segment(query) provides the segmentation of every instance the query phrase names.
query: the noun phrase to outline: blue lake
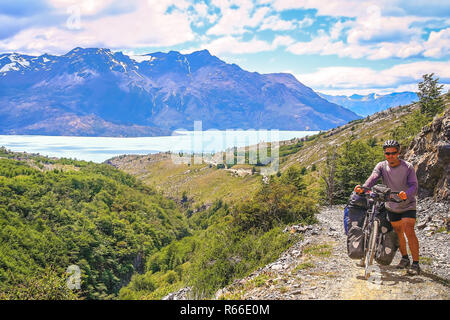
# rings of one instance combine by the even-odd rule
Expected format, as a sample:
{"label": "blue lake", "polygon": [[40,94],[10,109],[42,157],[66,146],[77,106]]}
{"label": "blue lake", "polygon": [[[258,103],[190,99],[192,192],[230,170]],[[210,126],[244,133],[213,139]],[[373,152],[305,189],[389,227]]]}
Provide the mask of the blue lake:
{"label": "blue lake", "polygon": [[112,137],[85,137],[63,136],[17,135],[0,135],[0,146],[4,146],[12,151],[36,153],[46,156],[72,158],[100,163],[112,157],[124,154],[145,154],[169,151],[176,152],[186,152],[191,153],[196,152],[212,153],[225,150],[234,146],[239,147],[254,145],[263,141],[267,142],[287,140],[315,134],[319,131],[289,131],[267,130],[209,130],[205,131],[179,131],[173,136],[124,138]]}

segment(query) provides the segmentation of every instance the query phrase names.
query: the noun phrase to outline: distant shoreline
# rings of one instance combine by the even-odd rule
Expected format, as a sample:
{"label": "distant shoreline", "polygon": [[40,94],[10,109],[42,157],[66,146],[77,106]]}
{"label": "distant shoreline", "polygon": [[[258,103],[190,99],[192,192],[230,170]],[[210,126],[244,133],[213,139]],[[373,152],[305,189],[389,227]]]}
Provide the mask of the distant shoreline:
{"label": "distant shoreline", "polygon": [[145,155],[161,152],[202,152],[209,153],[220,152],[233,147],[242,147],[256,144],[262,142],[283,141],[317,134],[321,131],[253,130],[207,130],[205,131],[178,131],[179,135],[150,137],[102,137],[80,136],[56,136],[34,135],[0,135],[0,145],[14,152],[38,153],[44,156],[63,158],[70,158],[101,163],[113,157],[125,154]]}

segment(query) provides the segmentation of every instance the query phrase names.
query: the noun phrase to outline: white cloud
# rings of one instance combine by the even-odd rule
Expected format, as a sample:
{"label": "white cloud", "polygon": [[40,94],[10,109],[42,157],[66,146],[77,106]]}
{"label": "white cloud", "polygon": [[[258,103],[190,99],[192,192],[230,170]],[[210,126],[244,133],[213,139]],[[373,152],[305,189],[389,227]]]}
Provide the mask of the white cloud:
{"label": "white cloud", "polygon": [[291,45],[296,42],[295,41],[292,37],[288,36],[279,36],[275,37],[272,43],[273,48],[275,49],[281,46],[287,46]]}
{"label": "white cloud", "polygon": [[325,1],[311,0],[273,0],[273,7],[278,11],[293,9],[313,9],[317,10],[317,14],[322,16],[345,17],[360,17],[366,15],[375,7],[379,8],[382,15],[387,16],[404,16],[427,17],[449,17],[450,5],[448,1],[438,0],[348,0],[329,0]]}
{"label": "white cloud", "polygon": [[48,3],[62,12],[66,12],[69,7],[75,6],[80,9],[81,14],[86,15],[93,15],[99,12],[104,9],[108,6],[112,4],[114,0],[83,0],[79,1],[75,0],[49,0]]}
{"label": "white cloud", "polygon": [[[332,0],[324,2],[309,0],[275,0],[273,7],[279,10],[306,8],[313,8],[317,10],[317,15],[325,15],[339,17],[343,16],[356,18],[343,22],[339,20],[329,29],[329,34],[319,33],[309,41],[296,43],[289,47],[288,51],[297,54],[313,54],[328,55],[333,54],[342,57],[359,58],[366,57],[372,60],[396,57],[405,58],[422,54],[426,57],[441,58],[450,53],[450,32],[446,29],[439,31],[432,31],[427,41],[422,38],[425,31],[423,27],[430,18],[425,15],[405,15],[411,8],[398,1],[374,1]],[[433,10],[427,10],[430,16],[433,11],[438,16],[439,7],[436,1],[430,1]],[[400,5],[405,6],[407,10],[403,10]]]}
{"label": "white cloud", "polygon": [[309,17],[306,17],[300,21],[297,22],[298,26],[300,29],[309,27],[310,26],[314,23],[314,19],[313,19]]}
{"label": "white cloud", "polygon": [[397,65],[390,68],[381,70],[376,70],[365,67],[331,67],[319,68],[316,72],[305,74],[295,74],[296,78],[301,82],[317,91],[325,93],[333,94],[342,93],[340,94],[370,92],[383,93],[405,91],[416,91],[418,82],[422,80],[422,75],[428,73],[433,73],[440,78],[442,83],[446,83],[448,88],[450,84],[450,61],[440,62],[435,62],[424,61]]}
{"label": "white cloud", "polygon": [[202,46],[210,51],[213,55],[219,55],[225,53],[240,54],[253,53],[273,50],[273,45],[264,41],[253,38],[252,40],[248,41],[243,41],[231,36],[227,36],[215,40],[209,43]]}
{"label": "white cloud", "polygon": [[362,47],[346,45],[343,41],[332,41],[331,37],[327,35],[322,31],[318,35],[310,41],[301,42],[297,42],[291,45],[286,50],[297,55],[309,54],[332,55],[336,54],[341,57],[345,56],[349,56],[353,58],[360,58],[367,54],[367,50]]}
{"label": "white cloud", "polygon": [[[84,19],[81,14],[81,29],[71,29],[64,25],[42,28],[31,28],[23,30],[12,37],[0,40],[0,51],[19,51],[25,53],[64,53],[77,46],[90,47],[129,48],[152,46],[170,46],[193,40],[195,36],[190,26],[190,20],[188,14],[180,9],[166,14],[166,9],[171,5],[177,4],[182,8],[186,8],[186,2],[177,0],[161,2],[154,0],[142,0],[135,3],[140,6],[136,11],[113,15],[102,16],[96,19]],[[57,2],[62,8],[64,4],[69,4],[70,0],[62,1]],[[103,9],[109,1],[102,1]]]}
{"label": "white cloud", "polygon": [[202,17],[206,17],[208,14],[208,6],[204,3],[198,3],[194,5],[194,7],[195,11]]}
{"label": "white cloud", "polygon": [[[267,7],[260,7],[253,11],[253,3],[246,1],[240,2],[230,2],[225,4],[222,2],[216,4],[220,6],[222,15],[217,24],[210,28],[207,32],[208,35],[238,35],[244,33],[247,28],[254,28],[259,26],[262,22],[264,18],[271,9]],[[230,6],[234,4],[240,5],[236,8]]]}
{"label": "white cloud", "polygon": [[[377,60],[390,58],[394,57],[399,58],[406,58],[418,55],[423,55],[427,57],[440,58],[444,57],[450,53],[450,28],[444,29],[438,32],[432,31],[427,40],[423,40],[420,36],[421,32],[418,28],[408,28],[413,18],[392,18],[380,17],[380,24],[366,23],[358,20],[354,21],[336,22],[331,28],[329,34],[322,30],[319,30],[318,34],[309,41],[298,42],[294,43],[287,48],[289,52],[300,55],[305,54],[336,55],[340,57],[348,57],[356,59],[365,57],[371,60]],[[340,40],[344,34],[343,29],[349,30],[347,36],[344,40]]]}
{"label": "white cloud", "polygon": [[348,31],[347,42],[350,43],[377,42],[389,42],[408,41],[412,39],[419,39],[421,34],[421,30],[410,26],[412,22],[420,20],[424,18],[404,17],[387,17],[381,16],[380,8],[373,6],[371,10],[369,10],[367,14],[360,17],[355,22],[349,22],[346,24],[352,28]]}
{"label": "white cloud", "polygon": [[268,30],[277,31],[292,30],[297,28],[297,24],[293,21],[282,20],[279,16],[271,15],[264,20],[260,28],[260,30]]}
{"label": "white cloud", "polygon": [[450,54],[450,28],[449,28],[438,31],[438,32],[432,31],[429,36],[428,40],[424,44],[425,49],[424,56],[427,57],[439,58]]}
{"label": "white cloud", "polygon": [[[273,7],[278,11],[293,9],[316,9],[318,15],[354,17],[366,14],[367,10],[374,5],[374,1],[346,0],[330,0],[326,1],[308,0],[274,0]],[[382,7],[388,2],[385,0],[380,0],[375,3]]]}
{"label": "white cloud", "polygon": [[289,36],[276,36],[271,43],[266,41],[254,38],[248,41],[245,41],[240,38],[229,36],[222,37],[209,42],[205,42],[198,46],[189,48],[181,51],[181,53],[185,54],[202,49],[208,49],[213,55],[222,56],[225,54],[248,54],[260,52],[271,51],[284,46],[288,46],[295,42],[295,40]]}

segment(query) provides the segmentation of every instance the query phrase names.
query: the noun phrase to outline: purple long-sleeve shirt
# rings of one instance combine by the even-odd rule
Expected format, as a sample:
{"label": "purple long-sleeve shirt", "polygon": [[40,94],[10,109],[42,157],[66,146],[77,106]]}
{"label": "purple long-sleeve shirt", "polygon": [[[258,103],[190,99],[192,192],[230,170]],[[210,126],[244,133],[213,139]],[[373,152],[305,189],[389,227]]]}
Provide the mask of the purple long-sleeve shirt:
{"label": "purple long-sleeve shirt", "polygon": [[403,212],[416,209],[416,197],[418,189],[418,183],[416,174],[412,164],[404,160],[400,159],[400,165],[391,168],[386,160],[378,163],[375,167],[371,175],[364,184],[364,187],[371,188],[381,176],[383,184],[387,185],[391,190],[396,192],[405,191],[407,195],[407,200],[401,203],[387,202],[385,207],[391,211],[400,213]]}

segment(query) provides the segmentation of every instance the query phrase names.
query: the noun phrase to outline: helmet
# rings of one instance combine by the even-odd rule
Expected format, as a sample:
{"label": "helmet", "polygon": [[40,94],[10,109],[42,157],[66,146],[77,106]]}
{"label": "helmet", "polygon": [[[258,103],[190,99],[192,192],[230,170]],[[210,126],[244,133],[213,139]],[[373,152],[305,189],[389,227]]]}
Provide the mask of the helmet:
{"label": "helmet", "polygon": [[389,148],[393,147],[398,149],[399,151],[400,149],[400,145],[397,141],[393,140],[389,140],[385,141],[385,142],[383,146],[383,149]]}

